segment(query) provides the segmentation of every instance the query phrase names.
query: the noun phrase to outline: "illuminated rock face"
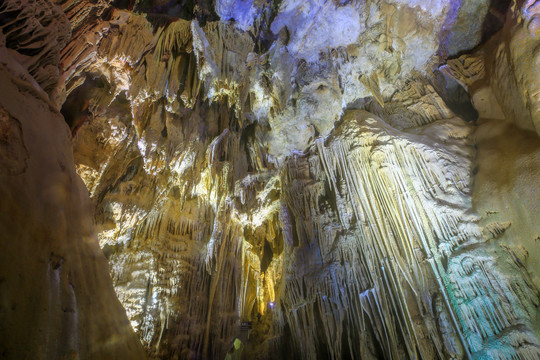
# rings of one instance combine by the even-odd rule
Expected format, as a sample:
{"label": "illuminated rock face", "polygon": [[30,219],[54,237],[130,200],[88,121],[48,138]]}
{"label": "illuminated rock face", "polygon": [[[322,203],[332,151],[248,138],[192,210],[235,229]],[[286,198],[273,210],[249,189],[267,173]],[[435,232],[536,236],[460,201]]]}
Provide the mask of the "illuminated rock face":
{"label": "illuminated rock face", "polygon": [[[105,272],[109,271],[117,296],[149,358],[211,359],[236,358],[257,359],[293,358],[432,359],[539,359],[540,353],[538,319],[540,266],[538,261],[540,197],[534,186],[540,173],[540,141],[537,134],[538,74],[530,68],[538,56],[537,1],[518,1],[510,5],[505,22],[506,3],[483,1],[254,1],[227,0],[186,2],[142,1],[110,3],[62,0],[57,8],[45,0],[36,4],[51,21],[8,22],[22,2],[8,1],[2,7],[2,95],[0,113],[2,162],[2,214],[13,213],[19,224],[27,212],[40,231],[0,222],[5,235],[26,239],[22,247],[9,246],[3,274],[4,313],[14,299],[35,296],[46,305],[39,311],[26,304],[12,310],[2,331],[7,335],[18,319],[31,319],[38,323],[35,345],[21,353],[24,329],[11,335],[8,357],[17,358],[46,347],[46,357],[137,358],[141,353]],[[43,266],[32,266],[24,286],[16,287],[17,269],[29,266],[23,256],[43,231],[51,243],[31,252]],[[89,191],[99,245],[108,261],[108,269],[94,239],[87,201],[73,171],[73,165]],[[472,50],[487,35],[485,25],[503,29],[473,53],[447,61],[446,56]],[[458,97],[467,91],[479,116],[478,122],[467,122],[463,99]],[[59,106],[73,134],[73,160],[69,154],[69,135],[58,111]],[[31,125],[32,114],[39,114],[48,122]],[[253,321],[249,339],[240,322]],[[36,37],[31,40],[13,24]],[[94,317],[105,306],[110,311]]]}
{"label": "illuminated rock face", "polygon": [[[284,188],[287,209],[286,224],[296,224],[289,233],[283,302],[284,316],[293,336],[295,346],[306,359],[328,354],[330,358],[464,358],[464,348],[478,358],[536,358],[539,354],[533,330],[539,295],[519,259],[492,241],[508,225],[495,223],[481,229],[471,210],[472,127],[448,113],[425,114],[423,126],[413,123],[401,130],[393,127],[392,123],[365,111],[356,110],[344,113],[342,123],[327,140],[318,140],[315,148],[306,155],[296,157],[287,164]],[[389,113],[404,111],[398,106]],[[355,334],[362,334],[360,344]]]}
{"label": "illuminated rock face", "polygon": [[144,351],[137,339],[115,294],[107,268],[107,262],[99,247],[91,217],[92,207],[84,184],[75,172],[70,132],[59,110],[50,99],[55,92],[59,76],[58,65],[61,50],[69,36],[69,25],[60,8],[47,1],[25,3],[7,1],[0,5],[0,194],[0,230],[2,245],[0,262],[0,357],[7,359],[93,359],[116,358],[143,359]]}

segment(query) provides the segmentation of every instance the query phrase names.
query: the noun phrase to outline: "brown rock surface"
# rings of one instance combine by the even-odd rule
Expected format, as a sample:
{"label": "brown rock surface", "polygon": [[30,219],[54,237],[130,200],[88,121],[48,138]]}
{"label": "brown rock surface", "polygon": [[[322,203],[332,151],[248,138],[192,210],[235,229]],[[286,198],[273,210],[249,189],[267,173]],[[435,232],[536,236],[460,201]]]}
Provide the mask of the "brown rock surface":
{"label": "brown rock surface", "polygon": [[144,353],[132,330],[112,287],[105,258],[99,247],[91,219],[91,206],[85,186],[75,172],[69,128],[47,94],[55,88],[58,77],[58,61],[60,50],[68,36],[67,21],[60,8],[47,1],[33,2],[29,5],[9,0],[1,5],[3,34],[0,49],[0,183],[0,230],[2,242],[0,262],[0,355],[6,359],[65,359],[144,358]]}

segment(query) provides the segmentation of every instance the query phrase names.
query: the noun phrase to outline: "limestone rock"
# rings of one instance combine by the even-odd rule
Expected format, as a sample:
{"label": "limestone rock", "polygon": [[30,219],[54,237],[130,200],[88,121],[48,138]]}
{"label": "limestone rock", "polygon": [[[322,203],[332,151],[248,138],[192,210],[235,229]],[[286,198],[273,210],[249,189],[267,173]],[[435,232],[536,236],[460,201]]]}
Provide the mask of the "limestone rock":
{"label": "limestone rock", "polygon": [[25,1],[5,1],[0,6],[0,13],[2,17],[0,24],[5,51],[10,53],[30,74],[39,85],[49,94],[54,90],[60,76],[58,66],[60,52],[70,37],[69,24],[60,7],[47,0],[42,0],[29,3]]}
{"label": "limestone rock", "polygon": [[503,31],[498,35],[500,39],[494,39],[487,55],[489,62],[489,72],[491,88],[507,119],[512,119],[522,128],[535,131],[540,135],[540,73],[531,70],[540,65],[540,33],[536,24],[540,23],[540,4],[536,1],[517,2],[512,8],[507,18],[507,22]]}
{"label": "limestone rock", "polygon": [[99,247],[91,218],[91,205],[84,184],[75,172],[69,128],[47,94],[56,86],[60,48],[68,35],[66,19],[58,8],[48,1],[37,1],[30,4],[7,0],[1,5],[3,30],[6,40],[0,47],[0,149],[1,156],[0,167],[0,228],[3,250],[0,256],[0,352],[5,359],[38,358],[56,359],[63,358],[97,359],[110,358],[143,359],[145,353],[133,332],[113,289],[105,258]]}
{"label": "limestone rock", "polygon": [[[129,326],[135,331],[149,359],[387,358],[392,359],[539,359],[538,322],[538,196],[534,188],[540,167],[536,132],[537,74],[532,70],[538,42],[537,1],[514,1],[506,12],[506,2],[417,0],[321,1],[198,0],[194,1],[111,1],[57,0],[58,7],[44,0],[32,6],[51,5],[45,12],[32,12],[15,0],[1,5],[0,65],[3,72],[0,123],[3,213],[11,212],[18,223],[37,224],[51,241],[31,250],[37,260],[22,287],[15,286],[19,268],[7,267],[1,281],[19,298],[32,294],[48,308],[13,308],[7,326],[15,326],[16,319],[40,318],[27,354],[20,345],[22,330],[8,335],[19,342],[7,350],[34,358],[40,343],[50,359],[64,356],[132,358],[142,355]],[[3,232],[24,239],[41,238],[33,226],[17,228],[3,217]],[[30,239],[19,249],[10,241],[5,260],[23,266],[23,255],[30,252]],[[73,172],[74,167],[88,189],[92,203],[88,202]],[[87,311],[108,307],[107,316],[88,317]],[[116,338],[92,353],[89,343]],[[27,54],[26,38],[38,45],[36,53]],[[91,220],[109,267],[96,246]],[[31,113],[46,121],[31,127]],[[467,118],[461,106],[476,107]],[[116,300],[105,272],[111,274]],[[44,334],[66,340],[53,343]],[[90,303],[87,294],[100,294]]]}
{"label": "limestone rock", "polygon": [[[331,358],[354,357],[397,358],[401,356],[429,358],[457,358],[474,356],[535,358],[539,356],[537,345],[529,346],[528,340],[533,338],[538,292],[519,261],[515,261],[503,250],[483,241],[476,217],[471,214],[470,189],[472,150],[471,128],[456,118],[442,116],[412,130],[399,131],[372,114],[356,111],[345,113],[343,121],[330,138],[318,141],[313,153],[291,159],[286,169],[290,183],[286,184],[287,223],[296,224],[289,241],[283,309],[289,327],[296,330],[292,339],[304,358],[316,358],[321,353],[329,353]],[[434,320],[441,317],[449,319],[450,330],[445,330]],[[512,330],[508,336],[494,341],[493,335]],[[353,336],[355,329],[364,336],[360,345]],[[424,312],[436,302],[439,313]],[[513,330],[517,324],[529,324],[518,333]],[[495,258],[506,261],[496,266]],[[511,279],[507,276],[518,276],[523,280]],[[492,278],[500,279],[498,283],[491,283]],[[319,251],[306,251],[314,247]]]}

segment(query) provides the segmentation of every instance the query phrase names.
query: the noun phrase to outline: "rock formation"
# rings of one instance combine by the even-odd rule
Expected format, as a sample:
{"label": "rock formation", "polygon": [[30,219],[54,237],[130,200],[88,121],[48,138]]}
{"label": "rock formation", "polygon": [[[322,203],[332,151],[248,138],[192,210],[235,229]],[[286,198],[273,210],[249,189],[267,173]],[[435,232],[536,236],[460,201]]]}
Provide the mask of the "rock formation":
{"label": "rock formation", "polygon": [[540,359],[540,264],[537,260],[540,243],[540,138],[540,15],[540,1],[338,0],[228,0],[168,1],[6,0],[0,6],[0,151],[1,226],[5,247],[0,264],[2,356],[6,358],[299,359]]}
{"label": "rock formation", "polygon": [[0,164],[0,230],[2,241],[2,251],[0,255],[0,355],[6,359],[63,359],[144,358],[144,352],[132,330],[112,287],[105,257],[99,247],[92,220],[92,207],[84,184],[75,172],[70,131],[52,97],[58,84],[60,51],[69,39],[69,24],[61,8],[46,1],[27,2],[9,1],[0,5]]}

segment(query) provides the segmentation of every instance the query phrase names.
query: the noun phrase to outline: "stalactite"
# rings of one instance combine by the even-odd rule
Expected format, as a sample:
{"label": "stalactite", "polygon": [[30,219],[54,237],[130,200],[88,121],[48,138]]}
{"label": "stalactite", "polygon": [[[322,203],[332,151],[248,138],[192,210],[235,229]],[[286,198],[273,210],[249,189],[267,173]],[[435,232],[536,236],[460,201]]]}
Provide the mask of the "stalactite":
{"label": "stalactite", "polygon": [[[452,113],[422,70],[434,52],[432,35],[438,32],[432,22],[445,19],[447,9],[382,2],[328,3],[314,8],[308,26],[293,30],[276,13],[275,28],[244,31],[237,22],[170,19],[157,26],[144,16],[112,8],[107,21],[100,19],[81,28],[76,20],[85,13],[84,6],[65,7],[74,21],[75,36],[62,53],[62,68],[68,102],[96,77],[107,86],[93,92],[84,108],[93,116],[76,132],[75,149],[80,174],[86,181],[94,199],[101,244],[108,257],[117,293],[151,358],[223,358],[236,339],[244,336],[239,322],[253,320],[252,341],[243,344],[246,359],[281,354],[284,348],[292,350],[290,358],[356,358],[421,359],[473,357],[527,358],[536,356],[537,341],[530,329],[538,303],[538,294],[522,265],[527,253],[515,253],[495,242],[509,227],[503,221],[481,228],[471,206],[472,162],[475,154],[471,126]],[[319,53],[310,48],[322,38],[320,21],[343,10],[359,16],[350,26],[365,23],[361,42],[326,46]],[[466,85],[484,75],[483,63],[475,57],[460,57],[440,69]],[[427,43],[418,58],[406,39]],[[420,23],[423,18],[430,19],[428,28],[408,26],[407,22]],[[84,142],[87,138],[107,139],[111,142]],[[504,348],[504,354],[495,354],[496,348]],[[504,266],[493,261],[504,257]]]}
{"label": "stalactite", "polygon": [[[538,295],[533,285],[525,280],[518,281],[515,289],[481,278],[458,282],[467,278],[466,273],[456,273],[460,267],[458,259],[472,252],[471,266],[480,266],[485,271],[498,267],[483,265],[482,261],[493,261],[495,255],[483,239],[473,217],[467,215],[470,205],[467,198],[472,150],[466,125],[457,120],[446,126],[438,120],[452,114],[444,110],[430,117],[424,128],[401,133],[373,115],[360,111],[345,113],[342,124],[330,139],[318,140],[311,154],[290,160],[284,172],[285,193],[284,199],[296,224],[296,236],[301,242],[290,249],[292,259],[287,272],[284,296],[285,318],[292,328],[305,330],[295,334],[297,343],[312,359],[327,351],[330,358],[341,358],[341,344],[332,337],[340,335],[345,324],[341,312],[356,308],[362,309],[359,315],[351,317],[359,329],[361,319],[368,319],[375,332],[375,342],[380,343],[385,358],[400,358],[399,352],[407,353],[410,358],[444,358],[450,355],[463,356],[462,350],[476,354],[489,348],[488,339],[521,323],[530,324],[518,331],[521,336],[531,336],[531,322],[537,307]],[[353,286],[366,295],[359,306],[354,305],[354,300],[332,290],[336,280],[325,282],[325,273],[334,274],[342,268],[344,260],[335,249],[348,241],[346,236],[334,234],[341,226],[357,236],[356,245],[364,258],[355,264],[366,264],[370,272],[355,274],[354,279],[370,279]],[[448,296],[446,311],[455,319],[453,333],[464,341],[461,350],[447,346],[450,340],[441,338],[434,320],[437,316],[426,312],[437,293]],[[535,347],[517,345],[508,349],[505,358],[528,356]],[[441,136],[441,127],[445,129],[447,147],[433,148],[425,137],[420,138],[417,134],[424,134],[437,141]],[[324,179],[316,179],[309,175],[315,155],[326,175]],[[313,197],[332,206],[334,215],[322,217]],[[301,249],[315,247],[321,252],[308,261],[302,260]],[[322,191],[311,193],[314,181],[328,182],[329,193]],[[335,310],[311,295],[315,293],[340,304]],[[302,278],[305,270],[318,279],[316,284],[307,284]],[[347,345],[353,354],[362,354],[357,342],[353,341]],[[415,249],[420,249],[426,260],[419,261]],[[463,152],[446,151],[459,144]],[[326,312],[331,312],[334,323],[327,323]],[[301,264],[314,263],[313,269],[303,269]],[[500,233],[499,227],[492,227],[486,231]],[[493,279],[506,279],[506,276],[488,275]],[[330,230],[332,218],[340,222]],[[436,95],[430,94],[430,98],[441,105]],[[420,341],[428,337],[431,347]],[[317,331],[306,324],[319,324]],[[326,349],[317,348],[317,344],[328,344]],[[447,257],[448,265],[442,266],[442,260]],[[443,211],[440,207],[441,202],[447,203]],[[350,206],[341,203],[350,201]]]}

